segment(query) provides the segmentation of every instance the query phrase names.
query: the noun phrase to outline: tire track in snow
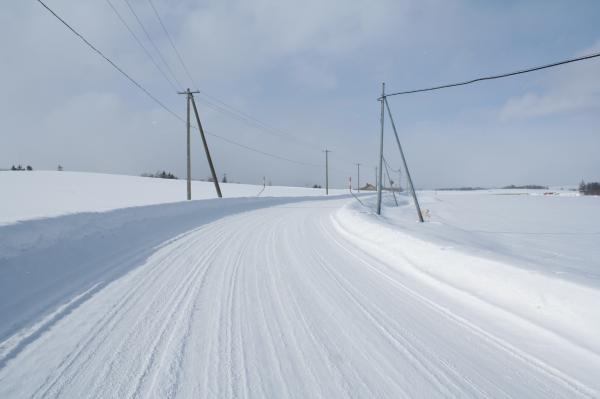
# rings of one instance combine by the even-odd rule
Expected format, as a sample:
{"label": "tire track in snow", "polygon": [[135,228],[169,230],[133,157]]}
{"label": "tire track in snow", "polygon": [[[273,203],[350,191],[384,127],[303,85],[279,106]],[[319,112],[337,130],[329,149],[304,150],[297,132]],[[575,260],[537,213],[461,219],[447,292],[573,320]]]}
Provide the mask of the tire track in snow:
{"label": "tire track in snow", "polygon": [[[162,360],[166,350],[158,348],[169,342],[176,331],[172,321],[178,313],[180,319],[188,315],[182,308],[189,309],[188,305],[194,298],[190,293],[194,291],[195,284],[201,283],[212,260],[212,256],[225,242],[225,235],[210,233],[214,239],[196,261],[192,255],[199,253],[192,250],[198,243],[206,239],[206,231],[199,231],[192,236],[188,244],[184,246],[171,251],[174,255],[169,267],[176,265],[184,269],[186,265],[191,266],[187,274],[179,279],[181,284],[176,287],[168,287],[164,289],[174,292],[167,301],[156,300],[147,307],[143,314],[150,317],[150,319],[166,320],[160,324],[160,332],[150,345],[151,349],[143,364],[143,368],[138,370],[136,389],[126,397],[143,397],[142,389],[151,367],[161,366],[163,363],[154,359],[158,358]],[[149,310],[156,305],[163,306],[163,312],[158,316],[153,316]],[[178,270],[167,270],[171,275],[177,275]],[[139,327],[132,330],[139,331],[144,329]],[[149,331],[157,330],[149,327]],[[138,341],[133,337],[131,341]],[[155,380],[151,380],[151,387]],[[162,317],[165,312],[167,317]],[[115,362],[119,357],[115,356]],[[186,305],[181,305],[186,301]],[[156,374],[156,368],[153,373]]]}
{"label": "tire track in snow", "polygon": [[[594,396],[595,392],[516,347],[432,299],[400,274],[346,242],[331,225],[332,201],[314,201],[313,206],[275,207],[226,217],[176,237],[160,246],[142,265],[99,290],[28,345],[0,370],[0,395],[22,397],[326,397],[437,397]],[[29,387],[19,381],[32,381]]]}
{"label": "tire track in snow", "polygon": [[[135,391],[128,397],[146,397],[142,391],[143,385],[146,379],[150,379],[150,384],[147,390],[151,392],[156,383],[158,369],[150,370],[154,366],[164,366],[166,357],[168,352],[166,350],[172,340],[174,335],[177,331],[178,322],[173,323],[173,319],[179,320],[188,315],[189,304],[195,299],[192,294],[197,283],[202,281],[207,272],[206,260],[210,259],[210,255],[216,250],[216,246],[207,252],[206,256],[198,263],[194,262],[197,266],[192,268],[189,273],[185,278],[183,284],[173,291],[182,293],[177,296],[173,296],[170,302],[174,305],[169,305],[170,311],[164,323],[161,327],[161,333],[151,345],[150,356],[145,360],[143,371],[139,377]],[[165,345],[164,349],[158,348]]]}
{"label": "tire track in snow", "polygon": [[[64,369],[46,389],[40,397],[47,397],[58,381],[62,383],[53,396],[59,396],[63,386],[67,385],[81,369],[77,368],[70,375],[66,375],[73,367],[75,363],[86,364],[93,358],[111,336],[111,332],[115,326],[122,322],[131,309],[140,303],[148,300],[146,292],[148,288],[156,284],[164,275],[166,268],[177,261],[180,257],[184,256],[192,244],[188,240],[191,233],[181,237],[181,241],[173,242],[172,247],[164,246],[155,258],[151,258],[148,273],[140,273],[141,277],[138,282],[134,284],[133,289],[112,307],[111,311],[97,323],[97,329],[91,331],[87,340],[74,354]],[[107,368],[97,379],[104,380],[111,371],[112,367],[119,358],[119,354],[124,353],[125,342],[136,341],[129,335],[112,356],[112,360],[106,360]],[[138,314],[145,315],[152,306],[152,301],[148,301],[148,306]],[[130,331],[131,335],[137,333],[142,329],[136,328]],[[86,350],[88,351],[86,358],[82,361],[81,357]],[[162,291],[154,293],[158,295]],[[96,345],[91,348],[92,343]],[[217,239],[215,246],[219,242]]]}
{"label": "tire track in snow", "polygon": [[[469,390],[478,397],[490,397],[487,393],[474,386],[469,378],[457,372],[455,368],[428,348],[420,339],[389,316],[374,304],[369,304],[367,298],[357,288],[353,287],[351,282],[321,258],[319,262],[332,276],[350,297],[384,334],[389,339],[408,353],[411,358],[426,372],[441,389],[440,393],[446,396],[452,393],[445,388],[448,386],[455,390],[451,397],[458,393],[464,393],[465,388],[459,383],[464,382]],[[332,241],[339,245],[339,241],[321,224],[321,229]],[[439,363],[445,367],[438,366]],[[374,308],[369,311],[369,307]]]}
{"label": "tire track in snow", "polygon": [[[355,251],[348,248],[353,246],[341,240],[328,232],[329,237],[338,247],[354,257],[368,268],[386,279],[409,295],[445,318],[463,327],[467,328],[470,332],[482,338],[491,344],[518,360],[523,362],[549,377],[557,381],[577,395],[582,395],[592,398],[598,396],[598,392],[573,378],[564,374],[540,360],[518,349],[512,345],[491,333],[475,325],[464,318],[451,312],[450,310],[428,299],[410,288],[373,265],[378,262],[368,262],[362,257],[357,255]],[[366,253],[365,257],[370,257]],[[550,390],[548,394],[553,393]],[[407,258],[406,261],[410,262]]]}
{"label": "tire track in snow", "polygon": [[[282,262],[277,253],[278,244],[287,246],[290,240],[286,240],[286,226],[283,218],[279,217],[276,223],[272,223],[271,227],[268,231],[267,242],[271,244],[265,248],[266,266],[268,277],[265,275],[265,282],[270,283],[268,290],[271,294],[270,298],[273,305],[277,312],[282,333],[287,331],[289,337],[289,345],[285,346],[289,348],[290,355],[295,359],[296,372],[302,370],[306,371],[308,377],[308,381],[305,380],[304,386],[309,385],[313,390],[320,391],[317,379],[312,367],[307,361],[306,350],[305,352],[299,342],[298,334],[296,331],[298,326],[293,323],[288,313],[293,313],[292,309],[286,306],[281,294],[282,288],[286,286],[285,280],[282,278],[281,269]],[[294,295],[285,295],[292,300]],[[308,331],[305,324],[303,331]],[[313,346],[315,341],[313,336]]]}
{"label": "tire track in snow", "polygon": [[[445,376],[443,372],[424,357],[420,356],[420,353],[404,338],[389,331],[384,324],[378,321],[373,312],[368,310],[366,306],[360,301],[350,288],[345,286],[337,273],[331,270],[323,259],[317,256],[316,260],[325,272],[334,279],[347,296],[373,324],[379,331],[398,351],[403,353],[410,361],[415,368],[426,377],[435,388],[444,396],[457,396],[461,391]],[[444,383],[448,383],[453,389],[449,390]],[[443,383],[440,378],[444,379]]]}
{"label": "tire track in snow", "polygon": [[[106,313],[103,317],[92,326],[92,330],[84,343],[77,345],[75,349],[64,358],[58,366],[59,374],[55,376],[50,383],[48,378],[40,387],[40,390],[46,385],[48,386],[41,396],[44,397],[48,395],[50,390],[62,379],[69,370],[75,361],[80,361],[79,357],[97,337],[103,331],[109,331],[113,329],[108,324],[116,324],[119,320],[114,318],[124,306],[128,303],[131,298],[136,296],[140,288],[146,284],[146,280],[153,277],[156,279],[159,277],[158,272],[158,268],[151,267],[149,272],[142,276],[139,282],[124,296],[120,302],[112,306],[111,311]],[[89,360],[96,352],[109,335],[105,333],[104,337],[92,351],[85,360]],[[160,266],[162,263],[157,263],[153,266]],[[38,390],[34,394],[35,397],[40,391]]]}

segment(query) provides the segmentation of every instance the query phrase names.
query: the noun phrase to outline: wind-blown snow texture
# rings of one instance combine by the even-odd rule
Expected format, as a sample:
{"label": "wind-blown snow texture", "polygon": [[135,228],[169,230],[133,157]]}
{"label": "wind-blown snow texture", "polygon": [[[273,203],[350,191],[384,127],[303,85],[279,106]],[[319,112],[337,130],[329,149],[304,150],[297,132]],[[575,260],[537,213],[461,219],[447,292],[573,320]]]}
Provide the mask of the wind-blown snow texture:
{"label": "wind-blown snow texture", "polygon": [[[499,253],[476,241],[469,245],[469,235],[457,236],[443,220],[444,210],[429,204],[431,222],[423,226],[414,222],[407,204],[397,209],[386,207],[382,219],[347,196],[334,198],[232,198],[136,207],[101,213],[82,213],[0,226],[0,397],[390,397],[600,397],[600,349],[596,338],[600,332],[599,288],[592,277],[584,284],[577,280],[596,273],[584,256],[574,269],[583,271],[575,279],[556,272],[564,262],[554,262],[550,272],[540,271],[544,263],[518,256],[518,247],[503,243],[509,250]],[[503,218],[506,227],[519,227],[519,219]],[[474,204],[488,201],[484,195],[470,199]],[[424,194],[424,203],[436,201],[434,194]],[[533,247],[538,252],[544,247],[542,236]],[[488,216],[488,229],[497,228]]]}

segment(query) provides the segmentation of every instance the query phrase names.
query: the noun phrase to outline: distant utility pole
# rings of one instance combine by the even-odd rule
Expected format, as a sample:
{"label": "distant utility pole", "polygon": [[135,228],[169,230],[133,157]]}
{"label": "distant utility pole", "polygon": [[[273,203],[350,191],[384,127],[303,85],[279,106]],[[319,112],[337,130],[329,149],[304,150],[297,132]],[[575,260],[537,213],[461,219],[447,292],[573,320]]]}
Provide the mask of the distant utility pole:
{"label": "distant utility pole", "polygon": [[360,163],[357,163],[357,191],[360,192]]}
{"label": "distant utility pole", "polygon": [[324,152],[325,152],[326,160],[326,165],[325,163],[326,169],[326,174],[325,172],[326,182],[325,184],[326,188],[326,195],[328,195],[328,153],[332,151],[325,149]]}
{"label": "distant utility pole", "polygon": [[378,182],[377,178],[378,174],[378,169],[379,168],[375,167],[375,181],[374,179],[375,187],[376,190],[378,186]]}
{"label": "distant utility pole", "polygon": [[390,186],[390,189],[396,205],[397,206],[399,205],[394,192],[393,183],[390,176],[389,171],[387,160],[384,157],[384,164],[386,172]]}
{"label": "distant utility pole", "polygon": [[383,175],[382,171],[383,167],[383,160],[384,126],[384,111],[385,89],[385,83],[382,83],[381,111],[380,124],[381,124],[380,145],[379,163],[378,180],[379,184],[377,190],[377,214],[380,215],[381,213],[382,191]]}

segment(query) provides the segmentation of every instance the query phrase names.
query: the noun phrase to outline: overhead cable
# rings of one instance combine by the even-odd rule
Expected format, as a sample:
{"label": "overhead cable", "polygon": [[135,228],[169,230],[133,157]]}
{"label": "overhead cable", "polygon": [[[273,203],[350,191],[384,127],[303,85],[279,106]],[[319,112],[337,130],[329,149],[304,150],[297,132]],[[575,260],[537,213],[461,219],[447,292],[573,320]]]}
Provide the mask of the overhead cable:
{"label": "overhead cable", "polygon": [[150,60],[152,63],[173,89],[174,91],[178,91],[178,89],[172,81],[158,64],[147,48],[143,44],[136,34],[116,8],[113,3],[109,0],[105,0],[110,7],[113,11],[120,21],[125,27]]}
{"label": "overhead cable", "polygon": [[478,82],[503,78],[532,72],[562,65],[595,58],[600,56],[600,52],[578,57],[543,65],[501,74],[482,77],[477,78],[461,82],[447,84],[426,88],[402,91],[385,94],[386,97],[410,94],[422,92],[431,91],[454,87],[472,84]]}
{"label": "overhead cable", "polygon": [[[41,0],[35,0],[39,3],[91,49],[99,55],[115,69],[153,101],[163,109],[181,122],[186,123],[186,120],[168,107],[141,84],[133,78],[88,40]],[[284,157],[261,150],[239,143],[235,141],[213,133],[207,132],[211,136],[242,148],[274,158],[289,162],[307,166],[318,167],[322,167],[322,165],[311,164]],[[192,126],[196,129],[198,127]]]}

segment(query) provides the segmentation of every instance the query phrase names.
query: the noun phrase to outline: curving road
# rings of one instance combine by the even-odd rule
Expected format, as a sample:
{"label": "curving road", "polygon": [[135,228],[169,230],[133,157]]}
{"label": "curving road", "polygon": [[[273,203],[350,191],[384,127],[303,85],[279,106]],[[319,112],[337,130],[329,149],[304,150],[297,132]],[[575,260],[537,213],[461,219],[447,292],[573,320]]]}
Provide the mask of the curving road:
{"label": "curving road", "polygon": [[385,265],[344,240],[335,228],[334,213],[348,199],[292,203],[227,216],[175,237],[159,247],[143,264],[101,288],[82,295],[47,331],[35,337],[0,369],[0,397],[83,398],[251,397],[255,398],[422,397],[597,397],[598,391],[498,337],[485,326],[454,311],[439,296],[390,265]]}

